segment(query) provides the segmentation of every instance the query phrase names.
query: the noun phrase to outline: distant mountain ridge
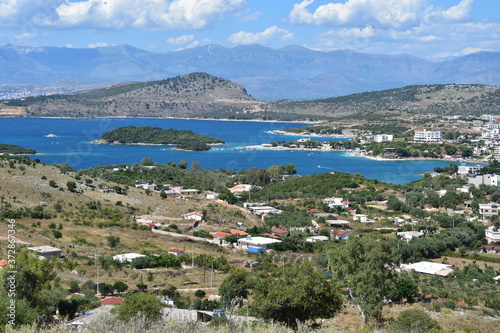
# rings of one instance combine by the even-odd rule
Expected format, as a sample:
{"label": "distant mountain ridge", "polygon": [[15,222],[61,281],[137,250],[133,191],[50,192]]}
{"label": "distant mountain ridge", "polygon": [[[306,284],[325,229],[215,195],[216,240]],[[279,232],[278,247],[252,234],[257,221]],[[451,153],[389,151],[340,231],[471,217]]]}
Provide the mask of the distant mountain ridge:
{"label": "distant mountain ridge", "polygon": [[98,82],[153,81],[196,72],[204,72],[231,80],[245,86],[251,96],[260,100],[276,100],[281,99],[304,100],[341,96],[354,93],[395,88],[411,85],[456,83],[473,84],[500,85],[500,52],[480,52],[441,62],[434,62],[407,55],[387,55],[367,54],[346,50],[324,52],[312,50],[299,46],[289,46],[278,50],[255,44],[228,48],[217,45],[208,45],[172,52],[150,52],[125,45],[83,49],[48,47],[28,47],[9,45],[0,47],[0,84],[28,83],[33,84],[46,84],[62,80],[72,80],[82,82]]}

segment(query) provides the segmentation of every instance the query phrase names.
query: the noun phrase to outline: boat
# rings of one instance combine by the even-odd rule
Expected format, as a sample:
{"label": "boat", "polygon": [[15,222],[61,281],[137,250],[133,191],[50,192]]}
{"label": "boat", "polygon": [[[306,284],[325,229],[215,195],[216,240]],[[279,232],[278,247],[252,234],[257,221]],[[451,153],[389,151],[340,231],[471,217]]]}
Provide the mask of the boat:
{"label": "boat", "polygon": [[45,135],[45,137],[57,137],[57,135],[50,133],[52,134]]}

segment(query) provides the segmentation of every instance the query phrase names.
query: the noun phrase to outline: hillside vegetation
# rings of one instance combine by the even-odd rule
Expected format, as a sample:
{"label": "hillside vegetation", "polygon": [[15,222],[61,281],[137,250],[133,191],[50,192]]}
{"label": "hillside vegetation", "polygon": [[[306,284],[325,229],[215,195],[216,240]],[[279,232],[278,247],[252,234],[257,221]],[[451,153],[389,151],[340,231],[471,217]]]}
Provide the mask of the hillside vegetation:
{"label": "hillside vegetation", "polygon": [[445,85],[418,85],[379,91],[360,93],[346,96],[324,99],[304,101],[279,101],[265,105],[269,111],[280,112],[299,113],[335,117],[381,110],[394,110],[418,113],[475,115],[486,114],[498,114],[500,102],[500,87],[496,86],[465,84],[449,84]]}
{"label": "hillside vegetation", "polygon": [[251,97],[243,86],[223,78],[217,77],[204,73],[194,73],[158,81],[124,83],[82,94],[41,96],[6,101],[0,104],[0,115],[48,116],[69,117],[111,117],[115,116],[140,117],[191,117],[241,119],[288,120],[320,120],[382,110],[394,110],[413,113],[451,114],[465,115],[497,114],[500,109],[500,87],[475,84],[418,85],[386,90],[361,93],[333,98],[300,101],[286,100],[271,102],[260,102]]}
{"label": "hillside vegetation", "polygon": [[144,117],[167,117],[178,116],[189,117],[216,110],[239,109],[259,103],[246,93],[245,88],[238,84],[225,79],[212,76],[205,73],[193,73],[191,74],[158,81],[142,82],[132,82],[115,85],[107,88],[81,94],[41,96],[7,101],[2,106],[9,107],[20,107],[24,109],[24,115],[31,116],[97,117],[117,116]]}

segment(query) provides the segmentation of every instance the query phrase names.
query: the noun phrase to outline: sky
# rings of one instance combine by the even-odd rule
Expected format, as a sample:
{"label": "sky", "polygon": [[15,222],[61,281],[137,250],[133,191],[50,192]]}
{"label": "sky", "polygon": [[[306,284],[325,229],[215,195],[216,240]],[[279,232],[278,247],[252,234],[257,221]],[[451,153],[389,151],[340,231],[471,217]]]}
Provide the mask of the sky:
{"label": "sky", "polygon": [[272,0],[0,0],[0,45],[47,46],[85,48],[126,44],[145,50],[157,52],[168,52],[210,44],[218,44],[230,48],[240,45],[259,44],[277,49],[290,45],[298,45],[320,51],[330,51],[348,49],[359,52],[381,54],[408,54],[427,59],[443,59],[483,51],[500,51],[500,1],[495,0]]}

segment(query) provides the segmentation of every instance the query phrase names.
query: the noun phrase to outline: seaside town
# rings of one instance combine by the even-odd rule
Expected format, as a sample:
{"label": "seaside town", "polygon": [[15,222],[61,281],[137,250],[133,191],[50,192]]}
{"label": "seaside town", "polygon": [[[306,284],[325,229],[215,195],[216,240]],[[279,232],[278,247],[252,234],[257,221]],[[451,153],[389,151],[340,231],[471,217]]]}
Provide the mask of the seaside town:
{"label": "seaside town", "polygon": [[[45,267],[44,279],[55,283],[33,282],[39,296],[42,289],[56,299],[56,304],[17,290],[20,300],[32,298],[32,304],[51,304],[43,313],[43,321],[80,329],[96,327],[114,312],[119,316],[130,316],[130,311],[140,311],[157,319],[163,316],[178,322],[189,320],[210,323],[232,319],[241,324],[271,318],[293,327],[288,310],[279,309],[272,313],[277,295],[288,302],[299,302],[293,321],[317,320],[327,326],[352,330],[408,310],[412,316],[424,311],[429,326],[469,325],[469,320],[481,318],[481,327],[497,326],[499,319],[498,282],[500,278],[500,190],[498,186],[500,117],[483,116],[478,119],[448,118],[471,129],[463,133],[426,129],[403,135],[361,133],[345,141],[319,142],[306,137],[290,143],[271,143],[249,148],[268,149],[343,150],[356,156],[387,159],[438,158],[451,161],[448,167],[437,167],[412,183],[400,185],[367,179],[360,175],[333,171],[317,175],[299,176],[293,165],[273,165],[268,168],[233,172],[201,169],[194,161],[162,164],[145,157],[141,163],[104,166],[77,171],[67,166],[45,164],[25,157],[3,154],[0,169],[5,181],[2,202],[3,229],[15,222],[17,230],[15,236],[4,239],[15,245],[20,274],[27,274],[29,267]],[[298,279],[305,283],[302,294],[290,293]],[[6,275],[9,271],[9,257],[5,256],[0,262]],[[414,145],[420,145],[418,151],[426,156],[411,154]],[[131,301],[149,304],[147,309],[134,305]],[[26,191],[30,192],[35,201],[30,204]],[[360,248],[369,257],[356,256]],[[14,275],[20,282],[23,275]]]}

